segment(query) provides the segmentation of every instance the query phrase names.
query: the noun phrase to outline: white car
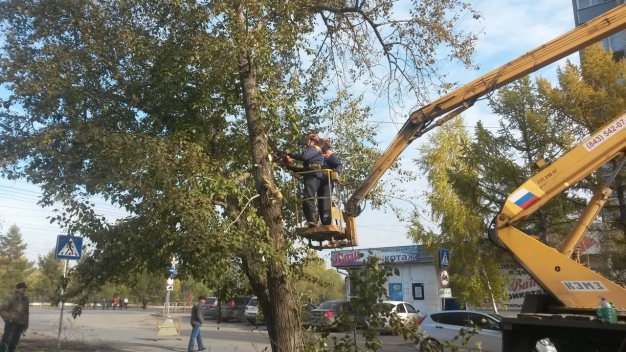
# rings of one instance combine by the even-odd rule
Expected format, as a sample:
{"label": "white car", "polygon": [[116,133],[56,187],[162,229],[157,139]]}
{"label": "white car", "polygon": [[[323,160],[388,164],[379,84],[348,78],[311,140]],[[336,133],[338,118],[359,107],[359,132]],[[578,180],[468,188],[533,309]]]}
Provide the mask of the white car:
{"label": "white car", "polygon": [[258,312],[257,303],[257,298],[253,297],[247,304],[245,308],[244,317],[245,320],[249,323],[253,325],[256,323],[256,317]]}
{"label": "white car", "polygon": [[[401,320],[406,324],[411,324],[416,325],[422,316],[423,315],[410,304],[406,302],[400,301],[384,301],[376,304],[385,306],[385,309],[390,311],[392,313],[396,313]],[[385,322],[384,327],[380,327],[377,329],[386,332],[391,332],[391,328],[389,322],[390,318],[385,316]]]}
{"label": "white car", "polygon": [[[455,311],[445,311],[427,314],[421,318],[418,323],[426,336],[422,344],[415,347],[422,352],[431,350],[426,346],[445,345],[443,341],[448,341],[453,342],[454,336],[460,336],[454,343],[459,347],[461,342],[460,332],[461,328],[469,328],[470,326],[479,326],[483,329],[471,338],[468,344],[468,348],[476,348],[478,342],[480,342],[481,350],[491,352],[502,352],[502,334],[500,321],[502,317],[496,314],[488,314],[476,311],[457,310]],[[539,340],[535,348],[537,352],[556,352],[554,345],[547,339]]]}

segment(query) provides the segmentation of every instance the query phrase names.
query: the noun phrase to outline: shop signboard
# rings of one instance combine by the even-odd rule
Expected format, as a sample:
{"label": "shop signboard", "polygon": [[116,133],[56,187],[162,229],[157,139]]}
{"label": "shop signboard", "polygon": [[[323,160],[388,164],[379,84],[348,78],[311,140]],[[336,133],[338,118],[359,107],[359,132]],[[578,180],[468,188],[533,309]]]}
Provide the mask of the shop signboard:
{"label": "shop signboard", "polygon": [[439,288],[438,290],[438,294],[439,298],[452,298],[452,293],[451,288]]}
{"label": "shop signboard", "polygon": [[[507,288],[509,300],[503,303],[507,310],[521,310],[525,295],[539,294],[543,294],[545,293],[537,283],[526,271],[523,267],[518,264],[513,262],[499,264],[501,272],[509,277],[509,284]],[[493,308],[491,302],[484,302],[482,308],[486,310]],[[503,309],[502,305],[498,304],[498,309]]]}
{"label": "shop signboard", "polygon": [[343,251],[335,251],[331,253],[331,265],[334,267],[357,267],[362,266],[364,261],[371,255],[379,257],[382,262],[393,262],[394,264],[419,263],[419,250],[417,245],[413,245],[409,246],[385,247],[380,248],[358,249]]}

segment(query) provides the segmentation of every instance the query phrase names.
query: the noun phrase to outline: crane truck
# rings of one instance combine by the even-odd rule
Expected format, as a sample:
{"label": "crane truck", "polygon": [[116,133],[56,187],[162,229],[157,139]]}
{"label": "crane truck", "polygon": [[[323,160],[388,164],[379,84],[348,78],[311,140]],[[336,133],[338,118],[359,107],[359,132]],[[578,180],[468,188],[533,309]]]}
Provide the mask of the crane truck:
{"label": "crane truck", "polygon": [[[597,215],[611,192],[607,184],[596,192],[573,228],[558,248],[551,248],[514,227],[517,223],[611,160],[619,158],[619,167],[613,172],[617,173],[626,160],[626,114],[622,114],[604,126],[567,153],[548,166],[542,159],[537,162],[539,171],[511,194],[494,220],[489,236],[493,243],[511,253],[513,257],[536,281],[545,291],[547,295],[527,295],[519,318],[504,318],[503,323],[503,351],[530,351],[538,340],[550,338],[560,351],[626,351],[626,289],[571,259],[573,250]],[[309,246],[316,249],[351,247],[358,245],[355,219],[361,212],[361,203],[382,176],[408,145],[432,129],[443,124],[469,108],[480,98],[503,86],[584,48],[626,28],[626,4],[622,4],[594,19],[451,92],[412,113],[388,148],[375,163],[371,171],[339,212],[333,211],[333,225],[322,225],[311,228],[299,228],[298,233],[309,241]],[[600,324],[595,317],[595,310],[601,295],[617,307],[620,324]]]}
{"label": "crane truck", "polygon": [[[626,289],[598,273],[572,259],[575,248],[594,221],[611,194],[610,185],[626,162],[626,111],[603,126],[566,153],[548,165],[542,158],[536,162],[537,173],[512,192],[506,200],[500,212],[493,220],[489,235],[492,242],[510,253],[513,257],[535,280],[547,294],[525,296],[521,314],[516,319],[503,319],[503,351],[528,351],[539,340],[549,337],[559,351],[603,351],[623,351],[626,346],[626,297]],[[616,165],[606,179],[606,183],[597,189],[571,230],[557,248],[552,248],[516,228],[515,225],[612,160]],[[615,305],[620,324],[599,324],[594,313],[601,296]]]}

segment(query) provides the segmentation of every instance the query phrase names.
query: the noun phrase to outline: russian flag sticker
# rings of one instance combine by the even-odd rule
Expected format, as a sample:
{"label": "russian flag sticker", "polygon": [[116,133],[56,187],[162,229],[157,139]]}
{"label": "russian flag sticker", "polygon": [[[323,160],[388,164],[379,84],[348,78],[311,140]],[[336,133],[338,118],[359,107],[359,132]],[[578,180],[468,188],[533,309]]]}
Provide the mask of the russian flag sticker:
{"label": "russian flag sticker", "polygon": [[523,209],[527,209],[541,199],[529,191],[524,188],[522,188],[515,193],[508,199],[512,202]]}

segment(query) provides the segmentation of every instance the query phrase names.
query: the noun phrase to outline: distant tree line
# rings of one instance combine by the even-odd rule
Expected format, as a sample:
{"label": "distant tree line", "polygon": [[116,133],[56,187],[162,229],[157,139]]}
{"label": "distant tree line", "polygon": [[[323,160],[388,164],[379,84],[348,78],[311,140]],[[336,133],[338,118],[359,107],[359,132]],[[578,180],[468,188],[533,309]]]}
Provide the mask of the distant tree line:
{"label": "distant tree line", "polygon": [[[17,225],[12,225],[4,235],[0,235],[0,293],[3,297],[13,292],[17,282],[26,282],[28,286],[28,295],[32,302],[55,304],[59,299],[61,278],[63,274],[63,260],[55,259],[55,248],[51,249],[46,255],[39,255],[36,261],[29,261],[25,254],[27,246]],[[107,282],[91,295],[88,305],[92,305],[94,301],[101,305],[103,299],[112,300],[113,297],[128,298],[131,306],[135,305],[140,306],[145,299],[150,305],[161,305],[165,299],[168,270],[164,267],[162,276],[154,275],[144,272],[138,275],[119,275],[117,280]],[[327,300],[345,297],[345,281],[335,270],[327,269],[324,262],[312,251],[307,265],[303,267],[301,279],[296,282],[296,288],[303,301],[321,302]],[[207,286],[194,280],[175,280],[169,300],[192,303],[196,301],[199,295],[212,295],[213,293]],[[69,288],[75,283],[72,277],[73,271],[68,268]],[[249,289],[249,284],[244,280],[241,284],[244,290]]]}

